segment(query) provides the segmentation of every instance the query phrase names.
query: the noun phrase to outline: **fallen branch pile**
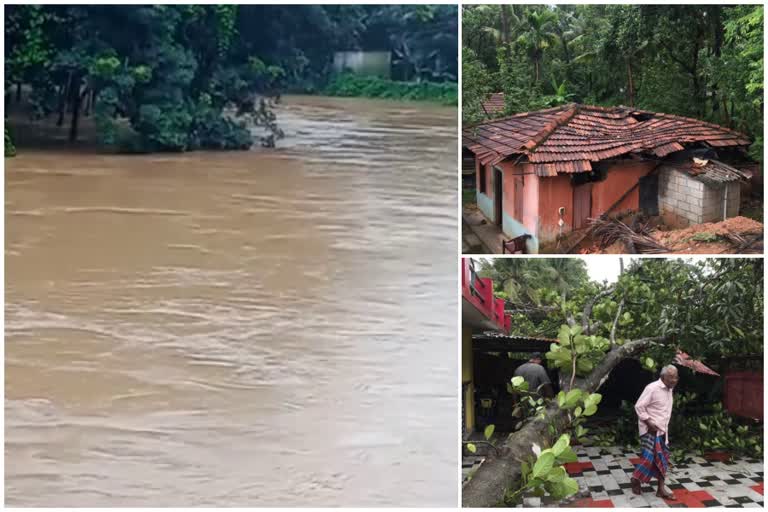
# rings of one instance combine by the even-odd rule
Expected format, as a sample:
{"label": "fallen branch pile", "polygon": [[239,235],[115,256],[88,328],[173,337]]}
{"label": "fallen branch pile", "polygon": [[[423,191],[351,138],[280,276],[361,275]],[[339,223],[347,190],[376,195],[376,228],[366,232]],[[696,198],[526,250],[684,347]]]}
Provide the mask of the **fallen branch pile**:
{"label": "fallen branch pile", "polygon": [[602,219],[599,218],[591,220],[592,229],[599,246],[602,249],[618,241],[622,242],[628,247],[635,247],[633,253],[651,254],[670,253],[670,249],[657,242],[651,235],[651,230],[648,224],[640,224],[634,229],[617,219]]}
{"label": "fallen branch pile", "polygon": [[750,237],[744,237],[737,233],[730,231],[728,231],[723,237],[731,243],[734,247],[733,253],[741,253],[746,254],[753,253],[762,253],[762,248],[754,248],[753,246],[759,241],[763,241],[763,234],[761,233],[753,235]]}

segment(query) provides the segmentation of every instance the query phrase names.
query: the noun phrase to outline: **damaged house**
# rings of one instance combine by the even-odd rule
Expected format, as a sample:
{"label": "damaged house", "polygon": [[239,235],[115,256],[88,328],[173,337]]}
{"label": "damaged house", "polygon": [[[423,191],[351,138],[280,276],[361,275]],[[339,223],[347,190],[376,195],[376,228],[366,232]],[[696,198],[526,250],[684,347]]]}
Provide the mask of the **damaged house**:
{"label": "damaged house", "polygon": [[611,108],[571,104],[554,108],[485,121],[463,130],[463,147],[474,155],[477,205],[487,219],[501,228],[510,239],[530,234],[526,242],[528,252],[538,252],[539,245],[555,241],[559,235],[586,227],[590,218],[642,209],[650,215],[670,214],[684,223],[698,223],[738,214],[738,182],[745,177],[737,168],[750,141],[745,135],[720,126],[689,118],[622,107]]}

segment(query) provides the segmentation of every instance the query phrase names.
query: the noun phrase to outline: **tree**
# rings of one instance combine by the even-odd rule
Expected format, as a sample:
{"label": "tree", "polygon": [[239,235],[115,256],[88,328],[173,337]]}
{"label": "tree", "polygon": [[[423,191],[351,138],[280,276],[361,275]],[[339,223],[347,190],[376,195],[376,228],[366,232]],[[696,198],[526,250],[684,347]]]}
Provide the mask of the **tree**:
{"label": "tree", "polygon": [[[198,149],[246,149],[256,142],[271,147],[282,135],[271,107],[273,99],[286,90],[317,92],[331,80],[334,52],[339,50],[370,49],[396,52],[401,78],[408,80],[455,81],[458,74],[456,51],[458,17],[455,5],[376,6],[202,5],[49,5],[33,6],[11,5],[6,7],[6,104],[15,99],[8,93],[16,85],[16,99],[21,100],[22,83],[29,91],[24,105],[36,121],[57,112],[59,127],[69,118],[69,139],[74,141],[79,138],[82,118],[93,114],[100,141],[121,151],[182,151]],[[263,137],[254,136],[255,128],[264,132]]]}
{"label": "tree", "polygon": [[549,10],[544,10],[540,11],[529,11],[526,16],[527,25],[523,32],[518,38],[517,42],[525,48],[534,67],[534,78],[535,82],[539,82],[541,78],[541,67],[545,50],[551,47],[556,42],[555,23],[557,19],[557,14]]}
{"label": "tree", "polygon": [[[749,153],[755,160],[762,161],[763,91],[763,5],[688,6],[684,5],[554,5],[511,5],[508,18],[498,5],[463,7],[463,44],[486,69],[483,79],[492,92],[505,92],[506,114],[540,109],[566,101],[608,106],[627,104],[640,109],[695,117],[736,129],[746,134],[754,141]],[[473,90],[473,79],[467,75],[463,85]],[[506,24],[509,20],[509,43],[505,42]]]}
{"label": "tree", "polygon": [[[677,348],[704,362],[730,354],[762,353],[763,325],[763,261],[758,259],[712,259],[693,264],[679,260],[645,259],[633,261],[615,285],[588,283],[566,300],[554,293],[551,298],[560,311],[562,323],[557,334],[561,342],[552,346],[546,358],[561,370],[562,390],[579,389],[586,393],[595,393],[615,367],[624,359],[641,355],[646,367],[656,368],[671,360]],[[565,430],[574,417],[554,403],[548,406],[542,417],[536,416],[507,440],[498,457],[486,460],[463,490],[463,507],[494,506],[502,501],[506,490],[514,488],[521,475],[521,462],[529,456],[532,443],[547,447],[558,431]],[[579,365],[572,364],[577,353]],[[556,427],[554,433],[548,429],[550,424]]]}

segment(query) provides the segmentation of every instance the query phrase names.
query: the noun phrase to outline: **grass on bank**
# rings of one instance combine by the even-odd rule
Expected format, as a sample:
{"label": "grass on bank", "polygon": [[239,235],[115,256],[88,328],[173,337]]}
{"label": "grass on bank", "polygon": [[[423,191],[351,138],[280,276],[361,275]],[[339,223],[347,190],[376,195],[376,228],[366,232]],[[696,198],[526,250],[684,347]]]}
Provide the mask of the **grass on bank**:
{"label": "grass on bank", "polygon": [[330,96],[378,98],[423,101],[430,101],[450,106],[456,106],[458,102],[458,88],[456,83],[450,82],[407,82],[395,81],[372,76],[364,76],[347,73],[335,76],[322,92]]}

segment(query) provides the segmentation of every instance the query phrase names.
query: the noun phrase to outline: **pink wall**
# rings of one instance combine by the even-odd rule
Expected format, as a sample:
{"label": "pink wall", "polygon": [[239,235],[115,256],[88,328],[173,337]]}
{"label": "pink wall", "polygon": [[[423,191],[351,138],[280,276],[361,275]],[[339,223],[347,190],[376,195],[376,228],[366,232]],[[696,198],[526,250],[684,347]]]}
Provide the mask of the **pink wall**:
{"label": "pink wall", "polygon": [[[509,217],[523,224],[530,233],[536,235],[538,224],[538,213],[539,205],[538,201],[539,187],[539,178],[531,171],[521,164],[515,165],[510,162],[504,162],[499,165],[503,172],[503,211]],[[523,213],[522,218],[515,217],[515,176],[523,175]]]}
{"label": "pink wall", "polygon": [[[493,177],[493,167],[489,165],[485,165],[485,190],[484,194],[490,198],[494,198]],[[478,191],[481,191],[480,180],[481,173],[480,168],[482,164],[476,158],[476,186]]]}
{"label": "pink wall", "polygon": [[543,240],[553,240],[559,232],[558,222],[560,218],[557,211],[560,206],[565,208],[563,233],[571,230],[573,216],[573,190],[570,180],[570,176],[564,174],[559,176],[541,178],[539,185],[539,201],[538,210],[540,222],[539,237]]}
{"label": "pink wall", "polygon": [[[592,200],[591,217],[597,217],[603,213],[609,208],[634,184],[638,182],[639,178],[649,173],[655,166],[655,162],[628,162],[614,164],[608,169],[607,178],[603,181],[592,183]],[[611,210],[611,215],[625,211],[639,209],[639,187],[636,187],[618,206]]]}

